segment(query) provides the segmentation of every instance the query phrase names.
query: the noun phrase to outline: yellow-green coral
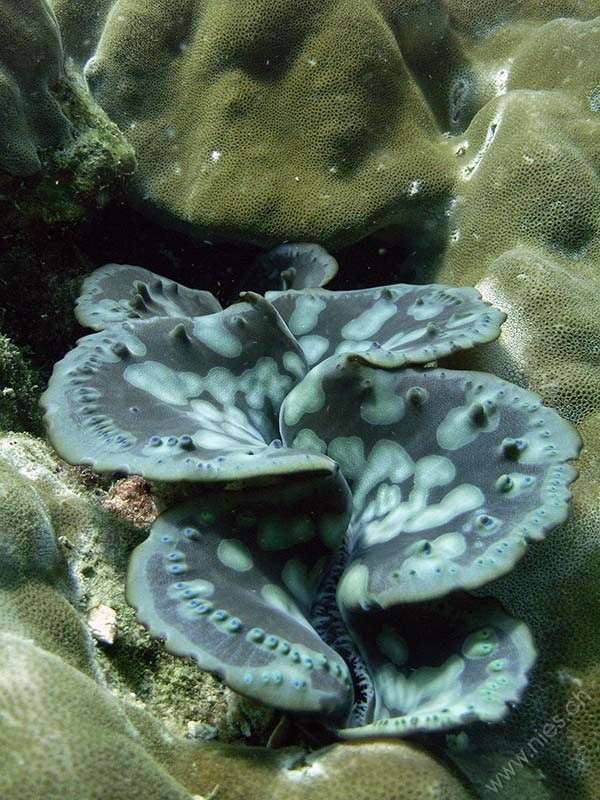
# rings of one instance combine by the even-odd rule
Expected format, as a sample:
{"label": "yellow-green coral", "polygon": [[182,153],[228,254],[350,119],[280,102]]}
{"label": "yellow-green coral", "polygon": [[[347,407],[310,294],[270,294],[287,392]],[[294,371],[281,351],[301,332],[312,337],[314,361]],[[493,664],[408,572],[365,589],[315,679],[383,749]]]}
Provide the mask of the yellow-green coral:
{"label": "yellow-green coral", "polygon": [[190,795],[167,774],[145,751],[138,732],[129,721],[117,700],[105,689],[60,658],[19,637],[4,634],[0,635],[0,756],[3,766],[0,772],[0,795],[8,800],[40,800],[85,800],[97,797],[125,800],[140,796],[165,800],[190,800]]}
{"label": "yellow-green coral", "polygon": [[[71,603],[75,600],[75,586],[66,561],[57,542],[49,508],[35,488],[33,482],[20,472],[17,465],[5,458],[15,454],[8,451],[9,446],[14,451],[15,437],[4,437],[0,442],[0,631],[24,637],[43,647],[89,675],[94,673],[89,642],[81,621]],[[56,504],[65,510],[54,514],[55,520],[69,518],[69,501],[64,491],[55,497]],[[44,472],[44,466],[40,464],[35,467],[40,474]]]}
{"label": "yellow-green coral", "polygon": [[589,415],[600,413],[600,327],[598,315],[600,311],[599,282],[592,265],[564,264],[523,249],[506,252],[491,264],[480,284],[481,289],[488,299],[508,313],[495,360],[504,374],[533,387],[544,396],[545,401],[577,423]]}
{"label": "yellow-green coral", "polygon": [[30,175],[41,168],[37,149],[60,146],[69,138],[69,125],[53,92],[63,76],[63,52],[61,38],[55,17],[45,0],[3,0],[0,7],[0,169],[21,176]]}
{"label": "yellow-green coral", "polygon": [[[598,2],[482,2],[393,0],[296,2],[285,0],[210,3],[206,0],[113,0],[94,5],[93,15],[86,1],[52,0],[64,33],[67,51],[84,71],[93,94],[135,146],[140,165],[131,187],[137,201],[169,221],[198,233],[209,233],[267,244],[284,239],[310,239],[334,246],[360,238],[373,230],[394,224],[423,248],[438,240],[447,213],[454,236],[461,238],[455,259],[469,257],[486,229],[501,239],[504,222],[515,213],[524,231],[541,226],[557,246],[575,250],[589,246],[597,226],[597,180],[590,165],[598,156],[597,89]],[[462,213],[464,202],[481,204],[480,222]],[[574,186],[568,178],[574,169],[579,176]],[[491,179],[498,191],[488,193]]]}
{"label": "yellow-green coral", "polygon": [[3,0],[0,4],[0,122],[0,208],[3,230],[21,229],[40,219],[49,222],[80,221],[88,209],[105,205],[109,192],[134,170],[133,151],[118,129],[65,67],[61,36],[54,14],[46,0]]}
{"label": "yellow-green coral", "polygon": [[[495,768],[500,770],[525,747],[531,769],[539,769],[547,789],[564,799],[596,798],[599,779],[597,754],[599,737],[597,664],[600,657],[600,608],[596,599],[600,564],[599,468],[600,438],[600,248],[598,168],[600,164],[597,45],[600,34],[599,20],[583,21],[557,19],[547,23],[519,45],[506,76],[506,94],[488,103],[473,119],[456,151],[460,172],[457,195],[449,216],[450,236],[437,264],[429,269],[430,278],[477,286],[485,297],[508,314],[500,339],[486,351],[455,359],[457,365],[495,370],[503,376],[535,391],[577,424],[584,442],[574,494],[572,519],[535,550],[515,571],[492,589],[511,612],[520,614],[532,626],[541,656],[524,703],[504,729],[485,733],[462,755],[462,765],[482,763],[496,752]],[[556,717],[565,723],[532,751],[527,743]],[[584,692],[578,713],[570,715],[566,706],[577,692]],[[521,796],[516,784],[510,779],[503,790],[507,798]],[[481,774],[481,787],[495,775],[491,768]]]}
{"label": "yellow-green coral", "polygon": [[279,751],[255,748],[237,749],[211,744],[186,743],[183,747],[162,748],[163,761],[178,779],[191,790],[200,791],[206,796],[214,789],[216,798],[227,800],[262,800],[267,797],[277,800],[344,800],[351,795],[356,800],[468,800],[471,796],[447,769],[420,749],[405,742],[380,740],[368,742],[339,744],[308,754],[297,748],[287,748]]}
{"label": "yellow-green coral", "polygon": [[[192,228],[259,242],[274,242],[285,238],[347,241],[396,218],[444,201],[450,190],[450,157],[440,147],[438,126],[398,47],[392,24],[393,4],[357,3],[340,0],[298,3],[291,0],[210,3],[202,0],[123,2],[113,2],[97,47],[84,72],[96,98],[134,144],[140,165],[133,184],[137,197],[176,222]],[[80,50],[86,22],[69,14],[67,3],[55,2],[70,51]]]}

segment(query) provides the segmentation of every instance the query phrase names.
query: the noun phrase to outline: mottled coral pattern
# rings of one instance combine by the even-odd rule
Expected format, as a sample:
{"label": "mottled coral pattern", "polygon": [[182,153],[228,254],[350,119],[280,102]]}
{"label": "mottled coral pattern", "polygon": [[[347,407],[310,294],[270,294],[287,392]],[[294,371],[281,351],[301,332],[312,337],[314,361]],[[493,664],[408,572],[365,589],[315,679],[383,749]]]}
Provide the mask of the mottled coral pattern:
{"label": "mottled coral pattern", "polygon": [[507,244],[507,229],[518,229],[522,242],[539,235],[555,246],[577,252],[597,243],[599,183],[593,166],[598,157],[597,2],[499,1],[325,0],[258,0],[211,2],[204,0],[106,0],[102,2],[51,0],[65,37],[65,48],[85,76],[93,95],[134,145],[140,166],[131,186],[134,200],[160,218],[194,232],[273,245],[281,241],[317,241],[329,247],[350,243],[375,230],[392,226],[396,236],[408,236],[419,251],[454,249],[467,259],[479,259],[482,236]]}

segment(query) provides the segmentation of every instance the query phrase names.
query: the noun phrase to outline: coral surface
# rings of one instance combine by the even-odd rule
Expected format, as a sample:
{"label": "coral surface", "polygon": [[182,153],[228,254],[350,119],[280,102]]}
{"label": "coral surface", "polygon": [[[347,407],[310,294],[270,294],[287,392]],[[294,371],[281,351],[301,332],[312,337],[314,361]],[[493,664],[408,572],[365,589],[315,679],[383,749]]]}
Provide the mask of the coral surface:
{"label": "coral surface", "polygon": [[4,0],[0,6],[0,80],[1,113],[0,136],[0,169],[22,177],[37,172],[41,167],[38,150],[63,145],[69,137],[69,124],[54,93],[64,75],[62,42],[57,22],[46,0]]}
{"label": "coral surface", "polygon": [[135,162],[132,149],[118,129],[94,101],[78,79],[65,67],[61,35],[54,14],[46,0],[3,0],[0,4],[0,172],[0,210],[2,214],[2,231],[23,230],[36,221],[61,222],[80,220],[89,210],[106,204],[110,190],[122,184],[133,171]]}
{"label": "coral surface", "polygon": [[[597,141],[598,2],[488,2],[389,0],[312,0],[299,6],[294,0],[253,0],[243,3],[196,0],[107,0],[97,3],[51,0],[64,33],[66,51],[84,73],[93,95],[134,144],[140,165],[132,186],[137,201],[169,221],[196,232],[271,244],[284,240],[309,240],[335,247],[392,224],[419,249],[440,252],[449,231],[461,236],[460,252],[478,248],[484,230],[499,240],[515,214],[524,236],[538,228],[558,246],[579,249],[594,240],[598,216]],[[476,217],[465,211],[478,205]]]}

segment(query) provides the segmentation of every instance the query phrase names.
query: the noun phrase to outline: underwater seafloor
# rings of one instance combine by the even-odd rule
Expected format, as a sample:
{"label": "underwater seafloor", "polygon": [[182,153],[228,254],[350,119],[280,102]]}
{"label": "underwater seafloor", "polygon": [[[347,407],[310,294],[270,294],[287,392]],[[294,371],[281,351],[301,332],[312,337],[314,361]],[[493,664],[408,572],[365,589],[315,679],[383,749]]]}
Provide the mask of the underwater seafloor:
{"label": "underwater seafloor", "polygon": [[[491,800],[600,800],[600,16],[600,3],[592,0],[233,0],[101,0],[0,0],[0,757],[1,800],[334,798],[351,794],[358,800]],[[211,292],[226,310],[257,277],[256,258],[285,241],[318,243],[335,256],[340,269],[326,288],[341,293],[397,284],[474,287],[507,317],[497,339],[472,341],[437,358],[409,357],[426,372],[464,370],[494,376],[534,394],[575,428],[553,421],[558,451],[576,428],[582,443],[566,521],[565,494],[553,525],[518,540],[523,556],[459,597],[443,595],[433,623],[413,596],[401,610],[424,662],[406,661],[406,641],[386,628],[387,653],[401,675],[379,705],[402,707],[411,734],[357,725],[348,741],[341,723],[307,713],[244,697],[146,631],[125,599],[128,563],[156,518],[203,488],[62,461],[60,436],[48,436],[39,403],[54,367],[87,331],[73,314],[83,281],[105,263],[137,265],[190,288]],[[437,724],[441,707],[459,708],[483,644],[463,646],[461,669],[443,671],[469,604],[494,607],[528,627],[538,655],[531,667],[528,634],[504,641],[510,673],[522,682],[503,696],[496,682],[479,688],[480,698],[496,691],[495,720],[477,701],[461,723]],[[261,490],[270,510],[296,478],[268,471],[227,489],[246,498],[259,518]],[[319,418],[301,441],[325,446],[327,424],[338,426],[346,397],[340,391],[321,419],[318,392],[301,397],[306,415]],[[385,381],[363,419],[382,430],[396,415]],[[75,444],[87,435],[62,385],[63,410],[53,411],[54,427],[73,425]],[[437,550],[444,571],[453,558],[477,558],[453,533]],[[399,497],[392,483],[378,496],[383,518]],[[233,582],[230,595],[240,617],[252,601]],[[495,426],[477,405],[472,422],[492,437]],[[125,380],[104,390],[115,404],[130,391]],[[165,419],[181,405],[179,388],[160,410]],[[298,337],[313,330],[305,317],[287,322]],[[368,308],[351,338],[370,337]],[[369,375],[402,373],[404,361],[389,370],[366,365]],[[346,450],[341,469],[358,485]],[[130,291],[118,301],[132,317]],[[274,402],[265,382],[259,405]],[[208,504],[223,502],[211,482]],[[392,469],[383,459],[375,484]],[[215,353],[225,346],[208,331]],[[323,500],[311,490],[301,504]],[[561,457],[572,461],[574,444]]]}

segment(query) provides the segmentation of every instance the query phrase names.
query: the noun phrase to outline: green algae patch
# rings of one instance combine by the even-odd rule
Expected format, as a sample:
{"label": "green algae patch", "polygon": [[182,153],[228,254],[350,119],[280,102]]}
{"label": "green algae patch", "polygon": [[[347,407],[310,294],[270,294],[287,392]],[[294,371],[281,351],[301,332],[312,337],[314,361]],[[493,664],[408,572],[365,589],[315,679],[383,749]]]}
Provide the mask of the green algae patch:
{"label": "green algae patch", "polygon": [[25,430],[36,431],[41,430],[41,416],[38,405],[40,380],[35,371],[27,362],[19,348],[6,336],[0,333],[0,431],[21,431]]}
{"label": "green algae patch", "polygon": [[89,212],[106,205],[111,196],[123,190],[126,182],[135,169],[133,150],[115,124],[111,122],[74,75],[65,74],[54,89],[53,96],[60,108],[68,127],[68,133],[58,146],[37,149],[39,167],[32,175],[22,176],[0,171],[0,209],[3,215],[3,228],[8,231],[23,230],[39,222],[51,225],[67,224],[81,222]]}

